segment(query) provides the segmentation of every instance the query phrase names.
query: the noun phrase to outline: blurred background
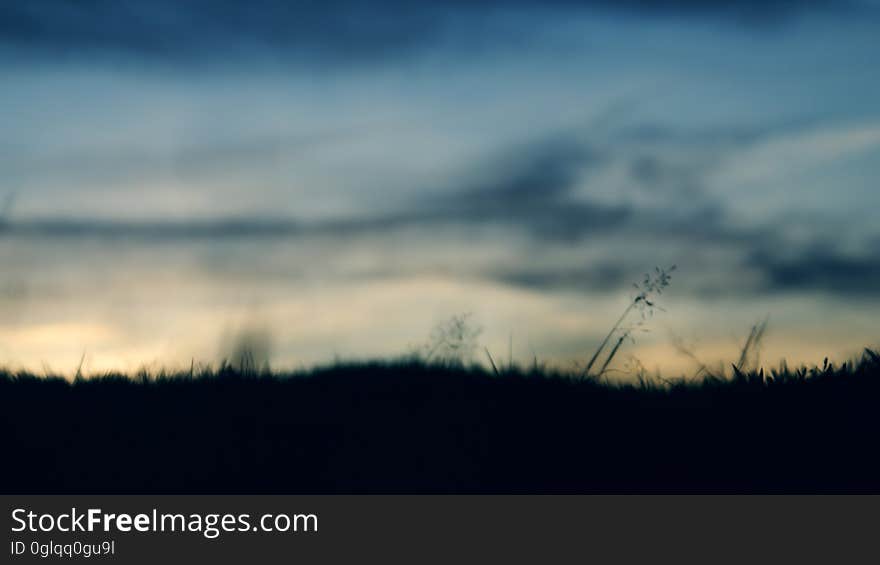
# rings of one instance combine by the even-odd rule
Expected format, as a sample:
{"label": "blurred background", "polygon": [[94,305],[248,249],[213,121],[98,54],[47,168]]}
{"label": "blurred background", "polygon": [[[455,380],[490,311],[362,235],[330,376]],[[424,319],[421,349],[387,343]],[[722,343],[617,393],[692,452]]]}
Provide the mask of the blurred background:
{"label": "blurred background", "polygon": [[74,373],[82,358],[85,371],[188,366],[192,360],[217,361],[248,342],[278,369],[352,358],[401,355],[424,343],[435,324],[465,311],[482,331],[480,342],[500,357],[530,364],[534,357],[562,367],[589,356],[633,296],[632,284],[655,266],[679,266],[654,316],[616,362],[621,375],[636,365],[692,375],[701,361],[711,365],[735,360],[752,324],[770,318],[761,360],[818,363],[826,356],[841,360],[879,342],[880,237],[878,175],[880,171],[880,5],[872,1],[787,1],[577,0],[324,2],[88,1],[38,0],[3,4],[0,12],[0,365]]}

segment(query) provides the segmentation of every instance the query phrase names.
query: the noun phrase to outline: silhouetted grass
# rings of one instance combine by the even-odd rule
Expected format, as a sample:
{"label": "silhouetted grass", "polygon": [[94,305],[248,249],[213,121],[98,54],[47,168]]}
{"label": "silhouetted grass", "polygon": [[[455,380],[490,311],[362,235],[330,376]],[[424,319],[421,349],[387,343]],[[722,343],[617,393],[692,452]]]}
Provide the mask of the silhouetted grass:
{"label": "silhouetted grass", "polygon": [[2,425],[2,491],[41,493],[138,493],[565,492],[880,492],[880,458],[876,446],[880,431],[880,357],[868,351],[859,363],[765,373],[737,372],[732,378],[708,377],[697,382],[644,380],[636,384],[609,384],[540,368],[499,370],[498,374],[481,369],[426,364],[414,361],[347,363],[286,375],[239,371],[229,366],[131,377],[115,374],[74,380],[0,372],[0,421]]}

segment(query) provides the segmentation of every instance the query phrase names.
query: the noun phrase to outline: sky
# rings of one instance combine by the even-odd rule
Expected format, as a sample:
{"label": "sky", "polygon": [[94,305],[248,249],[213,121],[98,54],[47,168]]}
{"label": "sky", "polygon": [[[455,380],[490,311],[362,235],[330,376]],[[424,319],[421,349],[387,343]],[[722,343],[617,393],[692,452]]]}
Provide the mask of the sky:
{"label": "sky", "polygon": [[880,344],[880,237],[878,175],[880,171],[880,3],[869,1],[514,0],[446,1],[89,1],[37,0],[0,6],[0,364],[72,374],[81,361],[89,372],[216,362],[250,339],[276,368],[296,368],[335,360],[403,355],[425,345],[435,325],[464,312],[494,356],[566,366],[587,359],[633,296],[632,284],[655,267],[678,266],[656,313],[629,342],[613,370],[624,377],[638,367],[681,375],[734,360],[753,323],[769,320],[761,362],[820,363],[825,356],[841,360]]}

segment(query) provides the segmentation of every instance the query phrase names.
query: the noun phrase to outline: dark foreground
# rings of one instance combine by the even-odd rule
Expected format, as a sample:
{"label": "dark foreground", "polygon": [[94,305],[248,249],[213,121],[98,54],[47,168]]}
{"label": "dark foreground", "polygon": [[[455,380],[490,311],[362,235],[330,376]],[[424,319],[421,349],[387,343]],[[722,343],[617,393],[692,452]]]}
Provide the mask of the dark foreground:
{"label": "dark foreground", "polygon": [[500,377],[482,372],[403,363],[340,366],[288,377],[256,377],[227,369],[219,374],[133,380],[120,377],[66,381],[0,373],[0,479],[4,493],[457,493],[832,492],[880,492],[880,360],[868,352],[860,365],[771,376],[748,375],[732,380],[708,380],[697,385],[615,387],[553,375],[507,374]]}

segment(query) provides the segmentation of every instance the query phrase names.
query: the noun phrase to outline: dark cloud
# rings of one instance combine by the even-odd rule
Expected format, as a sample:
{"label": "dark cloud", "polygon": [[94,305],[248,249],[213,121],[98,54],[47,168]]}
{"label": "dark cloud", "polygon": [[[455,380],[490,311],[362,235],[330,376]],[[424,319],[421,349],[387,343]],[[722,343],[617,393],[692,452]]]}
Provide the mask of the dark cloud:
{"label": "dark cloud", "polygon": [[[688,244],[683,241],[673,242],[658,233],[652,260],[651,253],[631,256],[608,257],[582,266],[548,263],[532,266],[526,261],[518,265],[485,269],[481,274],[484,278],[505,284],[541,291],[606,291],[627,287],[651,261],[663,263],[661,257],[677,256],[676,264],[684,265],[683,277],[676,286],[693,294],[709,298],[723,296],[749,296],[798,292],[814,292],[831,295],[877,299],[880,286],[880,254],[853,255],[837,251],[804,249],[788,250],[784,257],[778,255],[778,248],[784,244],[780,239],[754,236],[738,250],[747,257],[740,262],[730,262],[719,259],[707,265],[704,259],[694,260],[701,251],[711,250],[712,246],[700,242]],[[706,268],[724,276],[706,279],[703,275]]]}
{"label": "dark cloud", "polygon": [[581,267],[531,268],[527,267],[496,269],[485,272],[485,277],[502,283],[541,291],[566,290],[582,290],[586,289],[604,291],[619,289],[629,283],[633,277],[634,270],[621,262],[613,263],[608,262],[598,264],[594,263]]}
{"label": "dark cloud", "polygon": [[808,248],[788,253],[781,257],[767,245],[767,249],[756,250],[746,263],[747,267],[756,269],[763,275],[765,283],[764,290],[775,292],[814,290],[837,294],[877,296],[880,289],[880,253],[870,253],[859,255],[847,254],[825,248]]}
{"label": "dark cloud", "polygon": [[475,205],[486,204],[496,205],[508,203],[515,206],[530,206],[538,201],[563,197],[573,188],[584,168],[603,161],[603,156],[595,149],[581,142],[574,136],[560,134],[543,139],[529,142],[507,150],[501,158],[497,158],[487,167],[491,172],[486,179],[479,181],[461,191],[461,197]]}
{"label": "dark cloud", "polygon": [[629,206],[601,204],[573,196],[572,191],[592,170],[605,166],[607,157],[575,136],[562,134],[524,144],[511,149],[473,173],[477,179],[463,182],[465,188],[453,191],[429,203],[434,216],[444,221],[452,220],[482,225],[498,224],[520,228],[542,239],[573,241],[586,235],[619,227],[630,218],[632,211]]}
{"label": "dark cloud", "polygon": [[248,2],[196,0],[178,2],[169,0],[136,0],[125,2],[113,0],[70,1],[66,0],[36,0],[32,2],[4,3],[0,11],[0,37],[5,43],[63,54],[108,52],[176,60],[237,58],[254,52],[298,53],[313,56],[359,58],[365,54],[376,55],[425,41],[435,28],[434,15],[424,11],[406,8],[405,3],[395,3],[377,11],[368,3],[355,0],[334,0],[329,2],[258,0]]}
{"label": "dark cloud", "polygon": [[90,238],[116,241],[123,240],[156,243],[164,241],[174,243],[183,240],[202,239],[213,240],[251,238],[277,238],[290,237],[304,233],[305,229],[298,223],[286,220],[252,219],[237,219],[169,221],[123,221],[57,218],[32,220],[12,221],[0,225],[0,236],[29,239],[81,239]]}
{"label": "dark cloud", "polygon": [[736,1],[706,0],[594,0],[587,2],[578,2],[578,4],[598,5],[641,15],[683,17],[701,17],[722,18],[736,23],[755,25],[777,24],[799,14],[810,11],[849,10],[855,9],[858,4],[850,1],[818,0],[742,0]]}
{"label": "dark cloud", "polygon": [[[31,0],[27,2],[4,2],[0,8],[0,42],[56,55],[103,52],[135,55],[175,61],[197,60],[222,62],[256,53],[329,60],[350,61],[373,57],[398,56],[441,40],[448,30],[455,29],[456,42],[484,43],[496,35],[501,39],[503,26],[494,29],[492,22],[499,13],[567,12],[572,13],[608,12],[640,17],[686,17],[713,18],[740,24],[778,23],[805,11],[836,9],[852,4],[827,0],[751,0],[736,2],[679,0],[444,0],[366,2],[362,0],[288,1],[272,0],[233,1],[229,0],[130,0]],[[536,24],[535,18],[524,18],[530,27]]]}

